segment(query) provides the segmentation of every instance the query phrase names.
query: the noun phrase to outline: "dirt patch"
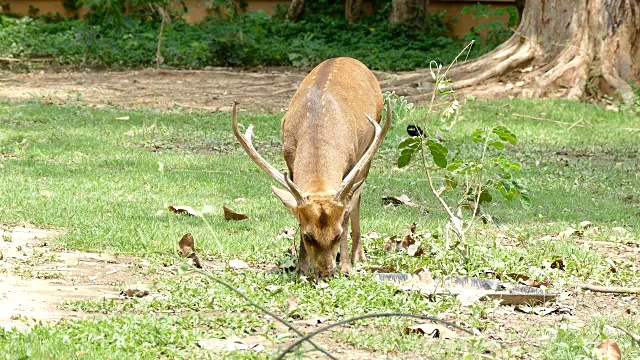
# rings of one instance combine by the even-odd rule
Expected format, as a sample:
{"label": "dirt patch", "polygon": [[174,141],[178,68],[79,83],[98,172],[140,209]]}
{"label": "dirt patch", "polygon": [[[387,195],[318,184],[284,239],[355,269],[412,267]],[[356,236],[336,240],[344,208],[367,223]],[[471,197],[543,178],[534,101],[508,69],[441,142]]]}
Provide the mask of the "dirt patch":
{"label": "dirt patch", "polygon": [[7,329],[15,327],[20,328],[28,327],[38,321],[56,321],[66,318],[84,318],[84,313],[61,310],[58,306],[65,300],[74,300],[118,296],[118,285],[136,283],[143,281],[142,277],[137,277],[129,270],[135,266],[137,260],[133,257],[63,250],[50,245],[50,241],[64,232],[31,228],[14,228],[2,230],[0,245],[0,326]]}
{"label": "dirt patch", "polygon": [[306,74],[306,71],[276,70],[265,72],[248,72],[219,69],[208,71],[162,70],[145,69],[137,71],[119,71],[95,72],[91,71],[50,73],[0,73],[0,97],[16,100],[39,99],[44,102],[57,104],[75,101],[97,106],[114,105],[129,108],[139,105],[144,105],[160,109],[169,109],[178,107],[212,111],[229,110],[234,99],[240,101],[243,110],[275,112],[286,107],[295,90]]}
{"label": "dirt patch", "polygon": [[[232,102],[236,100],[240,101],[242,110],[276,113],[284,110],[309,69],[280,68],[264,70],[241,70],[226,68],[213,68],[209,70],[161,70],[149,69],[130,71],[80,71],[25,73],[0,72],[0,98],[16,100],[38,99],[46,103],[59,104],[70,102],[78,102],[101,107],[111,105],[126,108],[142,105],[163,110],[177,108],[211,111],[230,111]],[[421,103],[428,101],[429,97],[424,94],[424,89],[412,87],[405,89],[394,88],[389,81],[403,75],[376,71],[375,75],[381,83],[382,91],[393,90],[400,95],[404,95],[410,102]],[[494,91],[495,85],[479,86],[459,92],[460,96],[471,95],[481,98],[504,97],[504,84],[500,83],[496,86],[501,91]]]}

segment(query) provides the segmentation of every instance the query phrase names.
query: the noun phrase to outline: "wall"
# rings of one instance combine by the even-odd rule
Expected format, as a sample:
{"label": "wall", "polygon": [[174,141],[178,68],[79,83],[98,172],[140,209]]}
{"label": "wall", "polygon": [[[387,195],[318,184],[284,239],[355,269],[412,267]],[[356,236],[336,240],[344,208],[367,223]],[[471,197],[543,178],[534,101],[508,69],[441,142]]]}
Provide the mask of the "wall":
{"label": "wall", "polygon": [[[428,10],[431,13],[442,11],[446,11],[448,19],[455,18],[458,20],[453,24],[453,35],[461,35],[467,33],[471,28],[489,20],[485,19],[474,19],[469,15],[461,15],[461,11],[465,6],[469,6],[477,3],[477,0],[431,0]],[[58,12],[63,15],[69,15],[64,8],[61,0],[38,0],[34,1],[20,0],[0,0],[0,4],[8,4],[11,12],[27,15],[29,10],[29,5],[39,9],[38,15]],[[207,6],[203,4],[203,0],[184,0],[189,10],[184,16],[185,20],[191,23],[200,21],[207,13]],[[274,6],[278,4],[287,4],[289,1],[267,0],[247,0],[248,6],[247,11],[254,11],[261,10],[269,13],[273,13]],[[489,4],[495,7],[503,7],[515,4],[515,0],[495,0],[491,1],[483,1],[482,4]],[[503,19],[506,24],[507,18],[506,14]]]}

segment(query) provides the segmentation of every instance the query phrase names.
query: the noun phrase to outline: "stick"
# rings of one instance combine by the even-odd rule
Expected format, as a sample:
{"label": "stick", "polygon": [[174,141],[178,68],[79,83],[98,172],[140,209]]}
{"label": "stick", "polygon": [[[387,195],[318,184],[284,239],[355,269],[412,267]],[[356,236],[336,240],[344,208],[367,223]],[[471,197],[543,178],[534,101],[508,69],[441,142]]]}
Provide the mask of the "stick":
{"label": "stick", "polygon": [[582,116],[579,120],[574,123],[568,128],[567,128],[566,132],[567,131],[571,129],[575,126],[577,126],[580,122],[584,120],[584,119]]}
{"label": "stick", "polygon": [[589,290],[595,292],[609,293],[620,294],[640,294],[640,287],[612,287],[602,286],[587,284],[580,284],[577,286],[584,290]]}
{"label": "stick", "polygon": [[640,345],[640,336],[639,336],[628,331],[620,327],[614,325],[610,325],[610,326],[623,332],[629,336],[636,342]]}
{"label": "stick", "polygon": [[[519,114],[515,113],[510,114],[515,117],[518,117],[532,119],[547,122],[553,123],[565,126],[569,126],[572,124],[565,122],[548,119],[537,117],[526,115]],[[577,125],[577,124],[574,126],[583,127],[587,127],[584,125]]]}

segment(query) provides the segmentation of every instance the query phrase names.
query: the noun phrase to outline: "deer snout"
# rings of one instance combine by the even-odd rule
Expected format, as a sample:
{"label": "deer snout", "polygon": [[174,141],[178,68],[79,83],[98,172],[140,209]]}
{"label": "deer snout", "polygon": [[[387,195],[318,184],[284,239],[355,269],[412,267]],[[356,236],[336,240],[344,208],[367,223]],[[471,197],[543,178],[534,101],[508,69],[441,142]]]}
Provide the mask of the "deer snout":
{"label": "deer snout", "polygon": [[334,259],[331,259],[326,261],[320,261],[315,268],[315,274],[316,278],[320,279],[324,279],[331,278],[336,276],[336,263]]}

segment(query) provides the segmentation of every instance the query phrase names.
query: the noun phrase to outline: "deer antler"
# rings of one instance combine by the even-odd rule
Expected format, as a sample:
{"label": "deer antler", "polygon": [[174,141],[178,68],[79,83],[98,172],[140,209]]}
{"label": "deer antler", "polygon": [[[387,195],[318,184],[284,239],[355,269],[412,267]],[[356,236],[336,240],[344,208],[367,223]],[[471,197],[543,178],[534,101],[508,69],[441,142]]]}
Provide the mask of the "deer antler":
{"label": "deer antler", "polygon": [[375,133],[374,138],[367,150],[360,159],[343,180],[335,195],[334,200],[342,202],[350,193],[355,184],[355,180],[359,171],[370,162],[373,156],[380,146],[384,138],[390,127],[391,119],[391,108],[389,103],[387,103],[387,115],[383,130],[377,122],[375,122],[367,113],[365,115],[369,121],[374,127]]}
{"label": "deer antler", "polygon": [[253,129],[253,125],[249,125],[243,137],[238,127],[237,116],[237,108],[238,102],[234,101],[232,112],[232,125],[234,134],[248,155],[257,165],[277,182],[294,196],[298,204],[302,204],[303,198],[300,191],[290,178],[283,174],[269,163],[258,153],[253,145],[251,140]]}

